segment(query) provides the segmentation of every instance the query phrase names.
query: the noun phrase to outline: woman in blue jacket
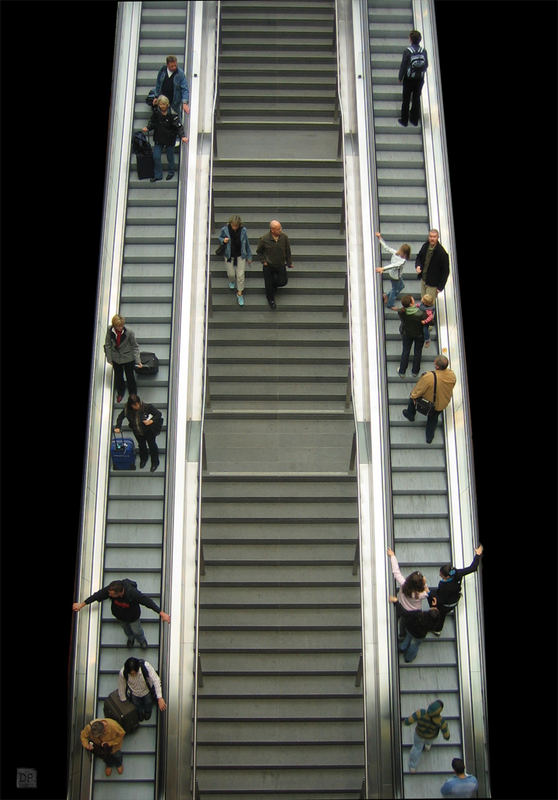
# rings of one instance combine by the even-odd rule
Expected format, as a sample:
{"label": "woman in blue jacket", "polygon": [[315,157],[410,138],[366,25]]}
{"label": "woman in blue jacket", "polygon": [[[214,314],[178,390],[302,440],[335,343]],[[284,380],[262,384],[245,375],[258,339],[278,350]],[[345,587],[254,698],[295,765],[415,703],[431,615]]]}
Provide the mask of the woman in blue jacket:
{"label": "woman in blue jacket", "polygon": [[243,226],[241,217],[237,215],[232,215],[229,220],[228,224],[222,227],[219,236],[220,245],[225,245],[224,257],[230,289],[236,289],[238,302],[241,307],[245,302],[243,295],[245,283],[245,271],[246,263],[252,263],[252,254],[248,238],[247,229]]}

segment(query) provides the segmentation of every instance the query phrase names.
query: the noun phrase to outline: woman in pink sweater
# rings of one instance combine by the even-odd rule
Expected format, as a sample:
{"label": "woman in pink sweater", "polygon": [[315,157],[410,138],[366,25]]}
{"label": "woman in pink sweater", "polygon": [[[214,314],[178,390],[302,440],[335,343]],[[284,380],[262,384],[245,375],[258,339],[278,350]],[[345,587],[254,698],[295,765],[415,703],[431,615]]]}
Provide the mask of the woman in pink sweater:
{"label": "woman in pink sweater", "polygon": [[398,562],[394,551],[388,548],[387,553],[390,558],[392,571],[394,577],[400,588],[396,597],[390,595],[389,600],[396,605],[396,615],[399,620],[399,637],[404,638],[406,631],[402,615],[406,612],[422,610],[422,600],[429,594],[429,588],[423,575],[418,571],[414,571],[404,578],[400,570]]}

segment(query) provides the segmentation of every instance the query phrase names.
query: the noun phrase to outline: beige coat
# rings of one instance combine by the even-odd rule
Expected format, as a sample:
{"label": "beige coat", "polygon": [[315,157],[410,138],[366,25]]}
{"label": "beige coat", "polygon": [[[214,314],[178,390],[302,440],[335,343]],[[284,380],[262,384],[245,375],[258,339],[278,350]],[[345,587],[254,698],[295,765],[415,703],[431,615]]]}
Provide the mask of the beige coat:
{"label": "beige coat", "polygon": [[92,722],[101,721],[105,722],[105,733],[98,739],[92,739],[91,734],[91,723],[87,724],[81,732],[80,737],[83,747],[87,748],[89,741],[93,741],[98,744],[108,743],[111,748],[111,753],[118,751],[121,747],[125,732],[118,722],[110,718],[104,718],[99,720],[92,720]]}
{"label": "beige coat", "polygon": [[[437,386],[435,407],[436,411],[441,411],[445,409],[451,400],[452,394],[456,381],[456,377],[454,372],[449,367],[444,370],[436,369]],[[431,371],[425,373],[420,377],[410,395],[413,400],[422,397],[429,401],[433,401],[434,391],[434,377]]]}

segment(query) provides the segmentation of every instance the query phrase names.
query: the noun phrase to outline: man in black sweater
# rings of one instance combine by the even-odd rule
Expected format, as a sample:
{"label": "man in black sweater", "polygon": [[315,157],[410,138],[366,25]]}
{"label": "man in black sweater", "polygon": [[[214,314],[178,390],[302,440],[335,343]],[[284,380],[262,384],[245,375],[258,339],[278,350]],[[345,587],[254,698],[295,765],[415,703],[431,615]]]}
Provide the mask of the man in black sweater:
{"label": "man in black sweater", "polygon": [[109,598],[111,599],[111,613],[119,622],[128,638],[127,646],[132,647],[136,638],[142,649],[146,649],[148,645],[143,629],[140,623],[141,604],[155,611],[163,621],[170,623],[170,616],[159,608],[152,599],[140,592],[135,581],[125,578],[126,579],[112,581],[109,585],[89,596],[83,603],[73,603],[73,610],[77,612],[94,601],[101,602]]}
{"label": "man in black sweater", "polygon": [[428,241],[424,243],[416,258],[415,263],[416,272],[421,278],[421,296],[430,295],[435,299],[438,293],[443,290],[449,275],[449,256],[447,252],[439,242],[439,232],[435,229],[430,229],[428,237]]}
{"label": "man in black sweater", "polygon": [[401,378],[404,378],[408,364],[411,349],[414,345],[412,372],[413,376],[417,377],[419,373],[421,362],[421,357],[424,344],[424,329],[421,322],[426,318],[426,313],[416,306],[414,299],[411,295],[406,295],[401,298],[402,308],[398,309],[398,313],[401,321],[399,330],[402,337],[403,347],[398,373]]}

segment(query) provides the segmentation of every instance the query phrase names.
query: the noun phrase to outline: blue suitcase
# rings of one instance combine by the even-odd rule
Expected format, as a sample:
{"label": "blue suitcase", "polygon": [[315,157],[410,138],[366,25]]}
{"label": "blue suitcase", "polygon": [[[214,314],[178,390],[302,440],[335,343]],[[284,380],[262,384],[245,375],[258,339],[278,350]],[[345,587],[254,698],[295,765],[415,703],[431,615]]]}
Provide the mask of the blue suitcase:
{"label": "blue suitcase", "polygon": [[134,440],[130,438],[125,438],[121,432],[121,437],[117,438],[114,434],[111,443],[111,456],[114,470],[135,470],[135,447]]}

